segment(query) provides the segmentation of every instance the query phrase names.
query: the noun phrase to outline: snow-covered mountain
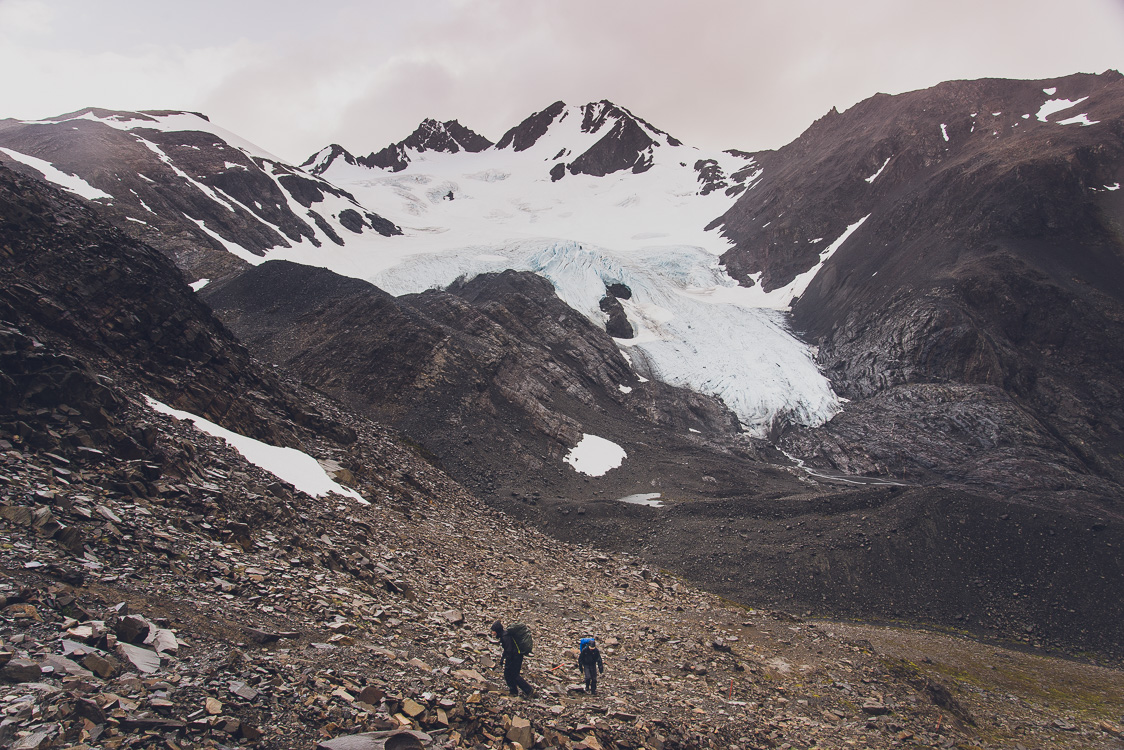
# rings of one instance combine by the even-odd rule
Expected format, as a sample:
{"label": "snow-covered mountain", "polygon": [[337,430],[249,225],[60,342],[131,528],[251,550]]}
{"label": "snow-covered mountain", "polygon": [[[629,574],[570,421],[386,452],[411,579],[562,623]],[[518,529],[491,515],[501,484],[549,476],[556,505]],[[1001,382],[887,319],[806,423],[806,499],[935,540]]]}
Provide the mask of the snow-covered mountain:
{"label": "snow-covered mountain", "polygon": [[721,257],[729,273],[768,297],[792,290],[792,322],[814,346],[838,393],[852,401],[841,417],[791,448],[827,470],[917,479],[932,476],[1034,490],[1044,486],[1089,489],[1092,475],[1124,481],[1124,344],[1124,234],[1124,75],[1110,71],[1034,81],[995,79],[956,81],[894,96],[876,95],[843,112],[830,111],[785,148],[759,156],[764,174],[714,225],[735,246]]}
{"label": "snow-covered mountain", "polygon": [[365,234],[387,236],[400,232],[391,222],[362,207],[346,191],[290,165],[259,147],[209,121],[203,114],[171,111],[125,112],[89,108],[44,121],[0,120],[0,159],[19,171],[41,177],[94,202],[106,217],[135,236],[169,252],[186,272],[200,276],[219,275],[242,262],[257,263],[269,250],[303,248],[311,255],[326,245],[343,246],[347,237]]}
{"label": "snow-covered mountain", "polygon": [[615,104],[603,101],[576,107],[557,102],[510,129],[496,144],[454,121],[425,121],[407,139],[360,158],[338,145],[326,147],[297,169],[194,113],[87,110],[41,122],[0,122],[0,158],[61,184],[81,182],[83,193],[121,227],[167,250],[194,279],[215,278],[266,259],[288,260],[367,280],[396,295],[445,286],[461,277],[508,269],[533,271],[550,278],[561,298],[602,327],[610,317],[601,304],[607,285],[624,284],[632,295],[614,308],[618,341],[641,375],[722,398],[753,435],[762,436],[783,423],[819,425],[838,410],[839,402],[813,362],[812,352],[789,333],[782,313],[789,299],[741,289],[724,271],[718,257],[732,245],[706,225],[731,207],[738,194],[762,175],[753,157],[739,152],[706,152],[686,145]]}
{"label": "snow-covered mountain", "polygon": [[642,375],[723,398],[753,434],[763,436],[782,423],[821,424],[838,410],[839,402],[815,366],[811,352],[791,335],[780,312],[790,299],[742,289],[725,273],[717,257],[729,248],[727,240],[703,228],[732,204],[737,194],[761,175],[751,155],[734,152],[708,153],[686,145],[617,106],[605,101],[575,107],[558,102],[509,130],[494,146],[477,150],[450,147],[451,138],[432,138],[446,147],[431,148],[418,134],[435,132],[440,124],[430,121],[392,150],[402,158],[387,168],[371,168],[371,157],[355,158],[338,146],[326,147],[305,165],[401,226],[404,234],[379,252],[332,261],[330,251],[319,262],[337,272],[369,280],[394,295],[447,286],[458,278],[507,269],[532,271],[548,277],[564,301],[603,326],[609,319],[601,304],[607,286],[622,284],[632,292],[621,304],[628,323],[618,341]]}

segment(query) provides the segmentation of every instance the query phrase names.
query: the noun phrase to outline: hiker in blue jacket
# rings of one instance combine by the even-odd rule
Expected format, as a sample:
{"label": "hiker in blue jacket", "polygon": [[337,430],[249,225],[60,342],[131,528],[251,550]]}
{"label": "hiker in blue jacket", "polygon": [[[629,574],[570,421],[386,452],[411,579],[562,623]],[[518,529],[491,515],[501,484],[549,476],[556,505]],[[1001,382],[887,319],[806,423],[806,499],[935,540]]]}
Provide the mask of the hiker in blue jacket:
{"label": "hiker in blue jacket", "polygon": [[491,629],[501,644],[503,651],[500,662],[504,669],[504,678],[509,688],[510,695],[515,696],[522,690],[527,698],[531,698],[534,693],[534,689],[520,674],[524,656],[519,650],[512,636],[506,632],[500,620],[493,622]]}
{"label": "hiker in blue jacket", "polygon": [[602,658],[593,637],[581,638],[579,645],[580,649],[578,664],[584,673],[586,691],[593,695],[597,694],[597,677],[599,672],[603,674],[604,670]]}

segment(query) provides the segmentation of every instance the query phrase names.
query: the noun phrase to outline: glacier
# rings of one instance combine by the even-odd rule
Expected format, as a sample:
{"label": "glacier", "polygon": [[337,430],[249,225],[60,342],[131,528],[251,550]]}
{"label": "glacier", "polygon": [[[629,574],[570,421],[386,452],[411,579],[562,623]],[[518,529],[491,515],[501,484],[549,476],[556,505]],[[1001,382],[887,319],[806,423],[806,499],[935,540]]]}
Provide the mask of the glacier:
{"label": "glacier", "polygon": [[418,255],[370,277],[370,281],[394,296],[442,288],[459,279],[507,269],[536,272],[551,281],[562,301],[602,327],[608,319],[599,306],[609,284],[625,284],[633,296],[621,302],[635,331],[635,338],[615,340],[627,353],[638,375],[719,397],[737,415],[747,432],[763,438],[779,423],[819,425],[839,411],[840,401],[814,363],[814,353],[788,330],[783,311],[737,303],[738,287],[710,253],[696,247],[656,248],[624,255],[575,241],[525,240],[487,248],[475,247]]}

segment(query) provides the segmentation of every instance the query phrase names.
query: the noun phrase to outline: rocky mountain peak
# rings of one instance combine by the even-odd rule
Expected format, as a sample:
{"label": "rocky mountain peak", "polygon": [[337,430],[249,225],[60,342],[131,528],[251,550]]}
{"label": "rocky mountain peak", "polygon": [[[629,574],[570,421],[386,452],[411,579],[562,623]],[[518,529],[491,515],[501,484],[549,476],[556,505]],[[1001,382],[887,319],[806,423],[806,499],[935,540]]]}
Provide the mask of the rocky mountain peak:
{"label": "rocky mountain peak", "polygon": [[491,141],[462,125],[456,120],[441,122],[427,117],[419,126],[402,144],[421,152],[428,150],[456,153],[460,151],[477,152],[484,150],[492,145]]}
{"label": "rocky mountain peak", "polygon": [[314,154],[307,159],[299,166],[312,174],[319,175],[325,171],[338,159],[342,159],[345,164],[357,165],[357,159],[349,152],[338,144],[333,143]]}
{"label": "rocky mountain peak", "polygon": [[640,173],[650,168],[653,163],[653,149],[662,145],[681,145],[679,142],[623,109],[606,100],[582,106],[582,132],[595,134],[604,131],[604,136],[593,146],[569,163],[566,170],[573,174],[600,176],[624,170]]}
{"label": "rocky mountain peak", "polygon": [[611,123],[616,127],[623,121],[636,125],[651,134],[655,139],[673,146],[681,145],[681,142],[660,129],[656,128],[624,107],[619,106],[608,100],[603,99],[597,102],[587,103],[581,107],[582,117],[582,132],[598,133],[605,125]]}
{"label": "rocky mountain peak", "polygon": [[441,122],[428,117],[403,141],[388,146],[380,151],[358,159],[359,164],[369,167],[376,167],[396,172],[405,169],[411,161],[410,152],[419,153],[430,151],[449,153],[458,153],[462,151],[473,153],[483,151],[493,145],[491,141],[461,124],[456,120]]}
{"label": "rocky mountain peak", "polygon": [[608,119],[616,120],[629,116],[628,113],[606,99],[588,103],[580,107],[583,118],[582,127],[582,132],[598,132]]}

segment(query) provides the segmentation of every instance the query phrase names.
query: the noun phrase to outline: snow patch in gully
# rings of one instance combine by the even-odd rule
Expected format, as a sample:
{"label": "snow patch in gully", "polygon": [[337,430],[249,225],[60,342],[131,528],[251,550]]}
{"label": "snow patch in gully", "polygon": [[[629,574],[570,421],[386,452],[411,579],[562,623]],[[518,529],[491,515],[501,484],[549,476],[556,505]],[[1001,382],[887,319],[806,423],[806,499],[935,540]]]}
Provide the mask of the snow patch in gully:
{"label": "snow patch in gully", "polygon": [[332,494],[337,494],[350,497],[362,504],[370,504],[359,493],[332,480],[314,457],[295,449],[273,446],[226,429],[199,416],[170,407],[145,395],[146,404],[155,411],[171,416],[178,420],[191,421],[197,429],[227,442],[249,461],[312,497],[322,497]]}

